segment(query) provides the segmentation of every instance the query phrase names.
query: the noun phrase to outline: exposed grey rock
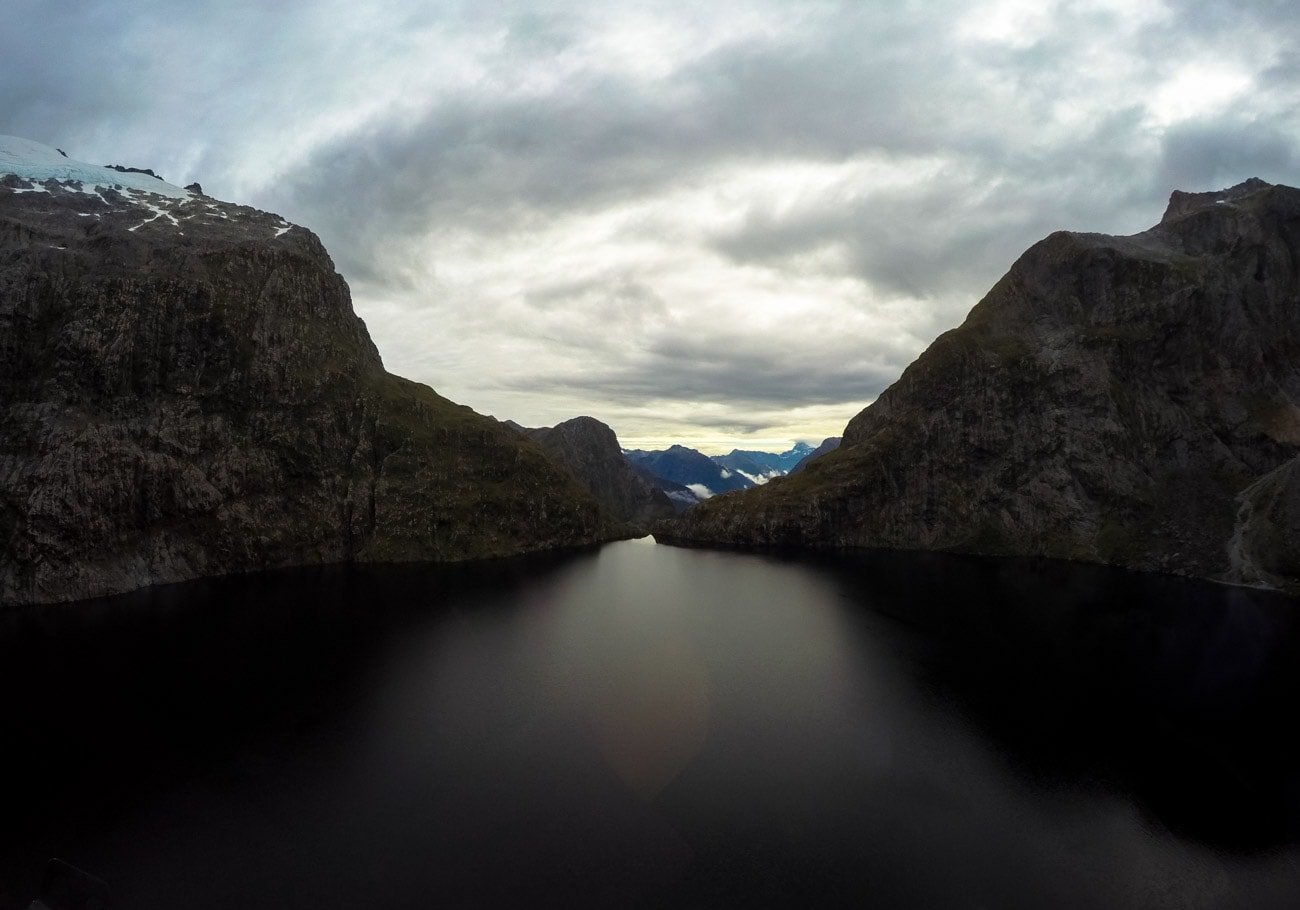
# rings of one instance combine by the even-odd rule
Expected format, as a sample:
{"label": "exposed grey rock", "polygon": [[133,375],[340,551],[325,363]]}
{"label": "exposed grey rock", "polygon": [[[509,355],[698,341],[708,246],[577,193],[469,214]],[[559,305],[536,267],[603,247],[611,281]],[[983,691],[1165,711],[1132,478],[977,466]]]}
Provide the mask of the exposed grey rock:
{"label": "exposed grey rock", "polygon": [[[105,165],[109,169],[123,173],[131,173],[147,175],[161,181],[164,179],[150,168],[139,168],[115,164]],[[63,157],[67,157],[65,153]]]}
{"label": "exposed grey rock", "polygon": [[1300,191],[1253,180],[1217,194],[1174,194],[1162,223],[1132,238],[1057,232],[1029,249],[958,328],[941,336],[879,399],[849,422],[841,447],[792,476],[751,491],[718,497],[684,514],[662,538],[681,542],[893,547],[1054,556],[1296,589],[1300,565],[1300,483],[1295,466],[1300,440]]}
{"label": "exposed grey rock", "polygon": [[315,234],[270,214],[192,194],[159,195],[50,180],[41,184],[9,174],[0,185],[0,604],[62,601],[220,573],[337,561],[454,560],[592,543],[618,534],[589,494],[553,465],[540,447],[492,420],[442,398],[427,387],[387,374],[342,280]]}

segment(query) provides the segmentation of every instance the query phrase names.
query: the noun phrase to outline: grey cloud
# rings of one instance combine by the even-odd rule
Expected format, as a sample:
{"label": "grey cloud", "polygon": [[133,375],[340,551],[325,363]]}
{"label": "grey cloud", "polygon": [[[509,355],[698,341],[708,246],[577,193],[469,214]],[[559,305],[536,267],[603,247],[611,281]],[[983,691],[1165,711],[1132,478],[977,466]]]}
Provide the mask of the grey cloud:
{"label": "grey cloud", "polygon": [[1236,3],[1228,3],[1221,0],[1165,0],[1172,14],[1173,30],[1209,35],[1222,40],[1225,36],[1242,29],[1276,29],[1285,32],[1300,32],[1300,24],[1296,19],[1294,3],[1289,0],[1248,0]]}
{"label": "grey cloud", "polygon": [[660,333],[624,361],[560,365],[543,376],[546,386],[578,391],[628,405],[653,400],[752,406],[770,409],[867,402],[895,380],[907,362],[898,350],[885,345],[837,336],[829,325],[825,336],[813,345],[801,344],[793,350],[780,339],[743,336],[722,328],[701,327],[689,335],[684,332]]}
{"label": "grey cloud", "polygon": [[344,263],[358,274],[374,277],[373,248],[401,238],[452,225],[486,232],[518,230],[565,211],[606,206],[648,193],[689,169],[683,158],[689,139],[675,138],[676,151],[667,149],[659,128],[666,116],[640,95],[636,85],[603,80],[565,98],[529,100],[456,99],[428,111],[420,122],[352,135],[317,153],[311,162],[268,192],[267,204],[317,228],[327,239],[348,237]]}
{"label": "grey cloud", "polygon": [[[987,284],[1025,245],[1057,227],[1106,228],[1139,205],[1154,207],[1174,186],[1158,186],[1142,160],[1139,105],[1113,112],[1080,134],[1051,135],[1044,125],[1057,94],[1081,72],[1068,29],[1029,50],[986,55],[999,76],[1016,86],[1014,109],[991,111],[965,70],[972,62],[933,48],[952,14],[940,4],[903,12],[855,7],[795,33],[721,49],[662,81],[590,76],[569,80],[559,92],[523,100],[482,94],[436,104],[414,121],[382,125],[339,139],[269,195],[267,204],[319,229],[349,274],[381,281],[379,250],[406,236],[452,225],[489,236],[543,222],[567,212],[594,210],[654,194],[730,164],[773,159],[833,161],[868,152],[897,156],[945,154],[953,161],[950,174],[911,200],[871,199],[857,208],[826,199],[826,212],[803,212],[787,223],[764,223],[760,213],[737,236],[719,239],[719,248],[741,260],[787,255],[830,242],[845,246],[853,270],[882,288],[921,297]],[[1002,196],[981,207],[966,201],[996,182],[1010,184]],[[1005,207],[1012,194],[1020,197],[1014,210]]]}
{"label": "grey cloud", "polygon": [[617,324],[625,330],[647,328],[661,323],[669,316],[669,308],[664,299],[640,278],[626,274],[615,274],[598,275],[559,283],[543,284],[527,292],[524,298],[529,307],[541,310],[560,308],[579,310],[582,317],[588,319],[617,318]]}
{"label": "grey cloud", "polygon": [[1259,177],[1270,182],[1294,181],[1300,166],[1294,136],[1288,136],[1268,123],[1233,116],[1208,120],[1199,120],[1178,125],[1166,133],[1162,142],[1161,174],[1165,182],[1176,187],[1217,188],[1235,184],[1250,177]]}
{"label": "grey cloud", "polygon": [[[898,154],[932,149],[947,127],[914,104],[908,93],[923,84],[929,103],[967,104],[943,56],[915,54],[910,45],[937,27],[938,13],[901,24],[882,14],[848,13],[868,34],[835,27],[724,49],[659,82],[607,77],[573,78],[557,93],[524,100],[483,95],[450,100],[428,109],[417,122],[388,125],[344,137],[321,151],[268,199],[274,206],[332,236],[348,237],[357,254],[342,261],[357,274],[365,274],[375,245],[438,225],[472,226],[483,231],[515,228],[568,211],[595,209],[660,191],[730,163],[776,158],[834,160],[875,149]],[[978,118],[971,118],[971,128],[986,129]]]}
{"label": "grey cloud", "polygon": [[1168,189],[1145,175],[1129,149],[1107,147],[1105,135],[1132,125],[1141,111],[1130,109],[1113,113],[1088,134],[1053,148],[1053,158],[1021,156],[1014,163],[1020,174],[1033,179],[1012,180],[1005,154],[999,162],[972,157],[918,185],[876,190],[850,200],[828,196],[779,215],[755,211],[740,228],[714,238],[715,248],[740,262],[764,262],[779,267],[788,259],[827,246],[841,250],[848,270],[877,290],[919,298],[966,293],[969,306],[1001,275],[1027,246],[1056,229],[1094,230],[1124,223],[1136,229],[1144,217],[1155,222]]}

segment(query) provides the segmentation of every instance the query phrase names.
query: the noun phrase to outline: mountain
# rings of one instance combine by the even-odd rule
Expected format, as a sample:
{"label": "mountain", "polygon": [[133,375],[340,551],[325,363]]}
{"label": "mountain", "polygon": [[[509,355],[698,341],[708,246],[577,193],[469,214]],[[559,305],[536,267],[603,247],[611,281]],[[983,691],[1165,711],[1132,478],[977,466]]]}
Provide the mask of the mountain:
{"label": "mountain", "polygon": [[716,463],[707,456],[695,450],[679,445],[673,445],[669,449],[660,451],[631,450],[624,453],[628,461],[645,469],[657,476],[689,488],[701,499],[706,499],[718,494],[746,488],[753,486],[753,481]]}
{"label": "mountain", "polygon": [[811,461],[836,449],[841,445],[842,437],[828,437],[814,449],[808,452],[788,473],[796,473],[805,469]]}
{"label": "mountain", "polygon": [[647,469],[629,460],[628,465],[633,472],[650,486],[664,493],[668,498],[676,514],[703,501],[704,497],[684,485],[675,482],[658,476]]}
{"label": "mountain", "polygon": [[764,478],[761,482],[755,479],[755,483],[765,482],[773,477],[787,474],[814,450],[809,444],[801,441],[795,443],[792,448],[780,454],[765,452],[734,449],[730,454],[723,456],[713,456],[714,461],[732,470],[739,470],[751,475],[751,481],[756,476]]}
{"label": "mountain", "polygon": [[271,214],[213,199],[142,173],[85,165],[37,143],[0,136],[0,477],[0,604],[63,601],[221,573],[340,561],[455,560],[598,542],[618,534],[590,495],[554,465],[537,444],[417,383],[387,374],[342,280],[315,234]]}
{"label": "mountain", "polygon": [[1159,225],[1130,237],[1058,232],[1031,247],[957,328],[939,337],[887,391],[848,424],[841,447],[787,478],[691,509],[661,538],[691,543],[869,546],[1051,556],[1300,590],[1300,196],[1298,190],[1253,180],[1217,193],[1174,193]]}
{"label": "mountain", "polygon": [[760,485],[775,477],[782,476],[785,472],[779,466],[779,456],[768,453],[734,450],[726,456],[709,456],[713,462],[731,472],[740,474],[756,485]]}
{"label": "mountain", "polygon": [[554,427],[524,430],[527,437],[537,442],[559,464],[573,475],[614,520],[644,526],[677,513],[667,494],[638,475],[624,458],[615,433],[610,427],[593,418],[584,416],[565,421]]}
{"label": "mountain", "polygon": [[745,489],[784,475],[814,450],[807,443],[799,442],[782,454],[734,449],[728,455],[706,456],[696,450],[677,445],[661,451],[633,450],[625,453],[627,460],[646,474],[657,487],[667,493],[679,511],[724,492]]}
{"label": "mountain", "polygon": [[813,447],[807,443],[801,441],[795,443],[793,447],[777,456],[778,464],[785,474],[791,471],[814,451]]}

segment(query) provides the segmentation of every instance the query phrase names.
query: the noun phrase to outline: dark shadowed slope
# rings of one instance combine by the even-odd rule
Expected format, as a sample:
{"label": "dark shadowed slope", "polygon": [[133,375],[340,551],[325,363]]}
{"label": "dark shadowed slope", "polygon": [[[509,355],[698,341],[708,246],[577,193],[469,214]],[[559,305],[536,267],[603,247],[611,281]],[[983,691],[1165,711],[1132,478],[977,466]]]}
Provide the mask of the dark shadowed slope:
{"label": "dark shadowed slope", "polygon": [[683,511],[696,505],[703,500],[700,496],[686,486],[661,477],[633,462],[629,461],[629,466],[637,476],[654,488],[664,493],[669,499],[676,513]]}
{"label": "dark shadowed slope", "polygon": [[1057,232],[1029,249],[958,328],[940,337],[881,397],[849,423],[840,449],[817,460],[796,476],[692,509],[664,539],[698,543],[875,546],[1055,556],[1295,589],[1300,572],[1300,408],[1300,190],[1253,180],[1219,193],[1174,194],[1162,223],[1132,238]]}
{"label": "dark shadowed slope", "polygon": [[174,187],[153,177],[79,164],[35,143],[0,136],[0,572],[0,603],[59,601],[122,591],[150,584],[259,568],[339,561],[451,560],[589,543],[610,537],[611,529],[592,498],[551,463],[536,444],[419,384],[387,374],[341,278],[315,235],[278,217]]}
{"label": "dark shadowed slope", "polygon": [[560,465],[572,474],[575,478],[601,505],[612,519],[641,526],[674,516],[676,512],[668,496],[637,474],[623,456],[616,434],[609,426],[593,418],[583,416],[562,422],[554,427],[524,430],[526,435],[538,443]]}

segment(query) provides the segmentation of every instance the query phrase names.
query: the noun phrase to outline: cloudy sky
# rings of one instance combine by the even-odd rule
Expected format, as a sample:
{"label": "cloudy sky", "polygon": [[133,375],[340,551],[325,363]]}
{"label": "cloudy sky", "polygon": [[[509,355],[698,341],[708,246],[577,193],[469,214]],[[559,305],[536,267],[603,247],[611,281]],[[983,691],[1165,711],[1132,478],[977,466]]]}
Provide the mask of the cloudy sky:
{"label": "cloudy sky", "polygon": [[200,180],[208,194],[278,212],[322,235],[389,367],[480,411],[538,426],[587,413],[613,425],[626,446],[658,447],[678,440],[711,452],[776,447],[835,434],[941,332],[955,325],[1024,248],[1056,228],[1131,234],[1157,221],[1171,189],[1217,189],[1251,176],[1300,185],[1300,19],[1291,0],[1005,0],[981,3],[758,0],[559,2],[496,0],[193,0],[8,0],[0,44],[0,130],[59,146],[81,160],[152,167],[176,184]]}

